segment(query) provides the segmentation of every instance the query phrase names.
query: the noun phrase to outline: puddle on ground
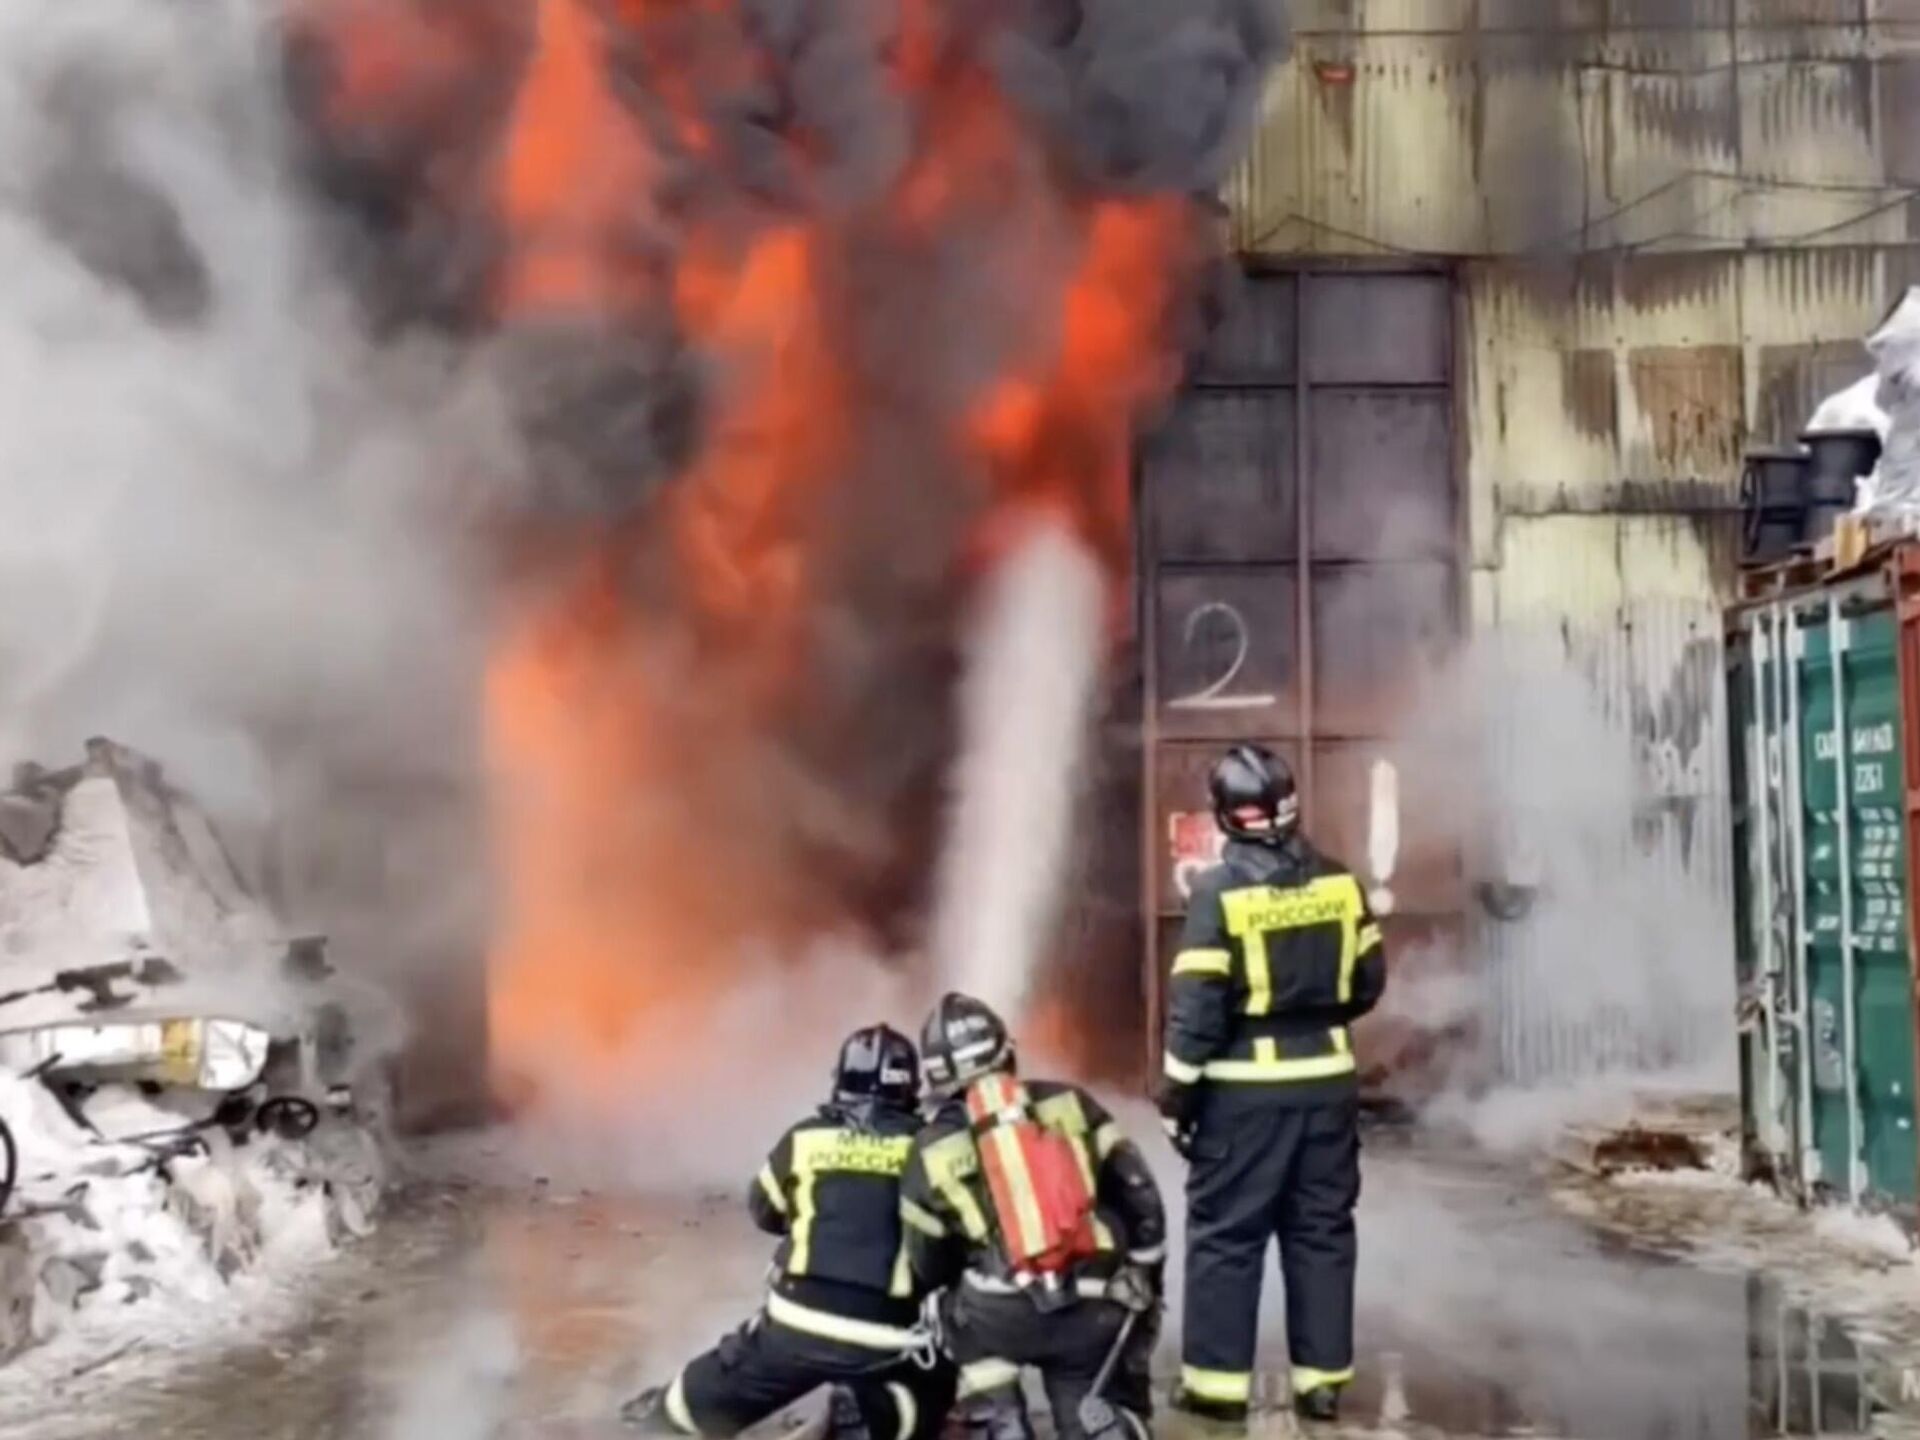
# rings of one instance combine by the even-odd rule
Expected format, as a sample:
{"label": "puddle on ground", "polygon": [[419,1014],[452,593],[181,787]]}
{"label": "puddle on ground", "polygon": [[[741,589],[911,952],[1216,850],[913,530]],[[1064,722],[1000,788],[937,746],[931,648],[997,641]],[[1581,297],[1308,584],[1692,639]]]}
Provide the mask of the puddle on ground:
{"label": "puddle on ground", "polygon": [[[1582,1440],[1752,1440],[1756,1437],[1869,1436],[1891,1412],[1917,1413],[1920,1394],[1902,1395],[1900,1374],[1865,1354],[1843,1325],[1786,1303],[1777,1286],[1765,1278],[1682,1271],[1675,1278],[1701,1288],[1715,1318],[1690,1315],[1684,1336],[1658,1324],[1664,1295],[1649,1293],[1646,1313],[1659,1354],[1652,1355],[1612,1319],[1594,1324],[1590,1345],[1557,1345],[1554,1359],[1523,1343],[1513,1345],[1509,1365],[1461,1362],[1460,1354],[1411,1342],[1361,1318],[1362,1365],[1343,1406],[1342,1432],[1399,1435],[1578,1437]],[[1264,1408],[1285,1409],[1284,1370],[1277,1372],[1276,1394],[1260,1396]]]}

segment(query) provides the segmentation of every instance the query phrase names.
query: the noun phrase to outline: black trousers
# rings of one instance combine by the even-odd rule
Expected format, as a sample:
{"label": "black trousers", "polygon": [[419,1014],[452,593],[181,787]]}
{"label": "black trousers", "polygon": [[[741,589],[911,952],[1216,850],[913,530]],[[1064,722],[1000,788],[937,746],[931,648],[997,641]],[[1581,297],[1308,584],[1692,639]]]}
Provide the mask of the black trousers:
{"label": "black trousers", "polygon": [[760,1315],[687,1364],[668,1390],[666,1417],[681,1431],[690,1424],[703,1437],[731,1437],[825,1385],[844,1385],[851,1392],[873,1440],[933,1440],[954,1402],[956,1368],[943,1358],[930,1370],[894,1353],[824,1338],[787,1327]]}
{"label": "black trousers", "polygon": [[[962,1283],[942,1298],[942,1317],[947,1347],[960,1368],[961,1408],[971,1425],[1000,1440],[1031,1434],[1020,1387],[1020,1368],[1029,1366],[1040,1374],[1058,1440],[1087,1440],[1077,1411],[1119,1338],[1128,1310],[1111,1300],[1086,1298],[1058,1311],[1043,1312],[1025,1295],[985,1295]],[[1150,1363],[1159,1328],[1158,1307],[1138,1315],[1102,1393],[1134,1435],[1144,1434],[1152,1412]]]}
{"label": "black trousers", "polygon": [[1192,1396],[1230,1406],[1247,1403],[1256,1351],[1258,1313],[1267,1245],[1279,1243],[1294,1392],[1351,1380],[1356,1242],[1354,1212],[1360,1189],[1357,1097],[1347,1094],[1305,1103],[1264,1086],[1223,1084],[1209,1087],[1198,1120],[1187,1186],[1188,1216],[1183,1338],[1183,1386]]}

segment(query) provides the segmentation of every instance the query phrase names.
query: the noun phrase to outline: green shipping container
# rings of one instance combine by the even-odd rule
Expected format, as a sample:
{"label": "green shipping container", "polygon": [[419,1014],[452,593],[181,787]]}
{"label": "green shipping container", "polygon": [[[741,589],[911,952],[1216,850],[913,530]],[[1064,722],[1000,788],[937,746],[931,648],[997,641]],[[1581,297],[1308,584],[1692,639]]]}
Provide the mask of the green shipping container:
{"label": "green shipping container", "polygon": [[1734,790],[1743,1103],[1748,1166],[1806,1200],[1839,1199],[1912,1213],[1920,1187],[1916,1118],[1914,945],[1910,902],[1914,849],[1908,791],[1920,737],[1920,717],[1906,698],[1916,693],[1920,602],[1901,597],[1920,593],[1920,550],[1903,546],[1876,567],[1839,579],[1796,585],[1790,568],[1750,577],[1749,591],[1763,591],[1729,611],[1727,654]]}

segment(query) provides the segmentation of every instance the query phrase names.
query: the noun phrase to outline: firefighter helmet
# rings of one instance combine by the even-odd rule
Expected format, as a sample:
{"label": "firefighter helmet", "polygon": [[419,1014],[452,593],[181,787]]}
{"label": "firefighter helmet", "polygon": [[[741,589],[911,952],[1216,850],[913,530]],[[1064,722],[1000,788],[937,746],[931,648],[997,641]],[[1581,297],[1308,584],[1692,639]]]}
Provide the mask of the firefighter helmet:
{"label": "firefighter helmet", "polygon": [[1010,1034],[1001,1018],[984,1002],[964,994],[949,992],[936,1003],[922,1027],[921,1046],[928,1089],[937,1096],[953,1095],[981,1076],[997,1070],[1011,1070],[1015,1060]]}
{"label": "firefighter helmet", "polygon": [[919,1062],[913,1043],[903,1034],[882,1023],[856,1030],[842,1045],[833,1074],[833,1099],[836,1104],[854,1106],[874,1104],[911,1110],[917,1100],[919,1091]]}
{"label": "firefighter helmet", "polygon": [[1294,776],[1284,759],[1258,744],[1236,744],[1214,765],[1210,777],[1210,790],[1215,817],[1222,831],[1232,839],[1267,844],[1280,844],[1290,837],[1298,826],[1299,805]]}

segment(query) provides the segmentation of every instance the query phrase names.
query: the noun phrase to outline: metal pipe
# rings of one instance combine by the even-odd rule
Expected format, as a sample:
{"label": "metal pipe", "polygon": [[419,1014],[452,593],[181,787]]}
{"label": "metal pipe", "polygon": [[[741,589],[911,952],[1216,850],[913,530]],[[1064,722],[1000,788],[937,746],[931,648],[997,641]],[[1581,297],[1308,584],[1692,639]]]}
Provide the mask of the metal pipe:
{"label": "metal pipe", "polygon": [[1800,1151],[1799,1175],[1803,1198],[1810,1198],[1810,1186],[1818,1176],[1819,1154],[1814,1128],[1813,1106],[1811,1013],[1806,925],[1807,901],[1804,824],[1805,806],[1801,763],[1800,660],[1804,643],[1792,610],[1777,603],[1782,622],[1783,682],[1786,699],[1785,727],[1786,781],[1783,810],[1795,903],[1793,907],[1791,957],[1798,1047],[1797,1088],[1800,1102],[1796,1128]]}
{"label": "metal pipe", "polygon": [[1771,816],[1773,776],[1768,760],[1769,715],[1762,671],[1772,662],[1771,624],[1763,631],[1762,616],[1756,614],[1749,634],[1750,684],[1752,695],[1752,716],[1750,726],[1749,789],[1756,802],[1755,835],[1749,846],[1750,857],[1758,855],[1758,936],[1766,1112],[1771,1125],[1780,1115],[1777,975],[1780,963],[1774,882],[1775,860]]}
{"label": "metal pipe", "polygon": [[1296,770],[1303,823],[1310,828],[1320,824],[1315,747],[1315,711],[1316,707],[1312,522],[1311,387],[1309,372],[1311,295],[1315,282],[1313,271],[1301,270],[1295,278],[1294,392],[1295,576],[1295,604],[1296,690],[1299,763]]}
{"label": "metal pipe", "polygon": [[1829,667],[1834,696],[1833,738],[1837,787],[1834,820],[1836,826],[1843,995],[1842,1024],[1848,1128],[1848,1191],[1850,1200],[1857,1205],[1862,1195],[1862,1133],[1857,1062],[1856,979],[1852,901],[1851,836],[1852,811],[1847,760],[1847,708],[1844,659],[1849,626],[1840,612],[1838,596],[1828,595]]}
{"label": "metal pipe", "polygon": [[1162,1066],[1162,1011],[1160,937],[1160,889],[1165,862],[1158,801],[1160,733],[1158,560],[1154,489],[1147,462],[1136,455],[1132,476],[1136,542],[1135,563],[1135,611],[1141,670],[1142,783],[1139,845],[1140,881],[1139,915],[1140,959],[1146,1026],[1144,1063],[1146,1092],[1155,1093]]}

